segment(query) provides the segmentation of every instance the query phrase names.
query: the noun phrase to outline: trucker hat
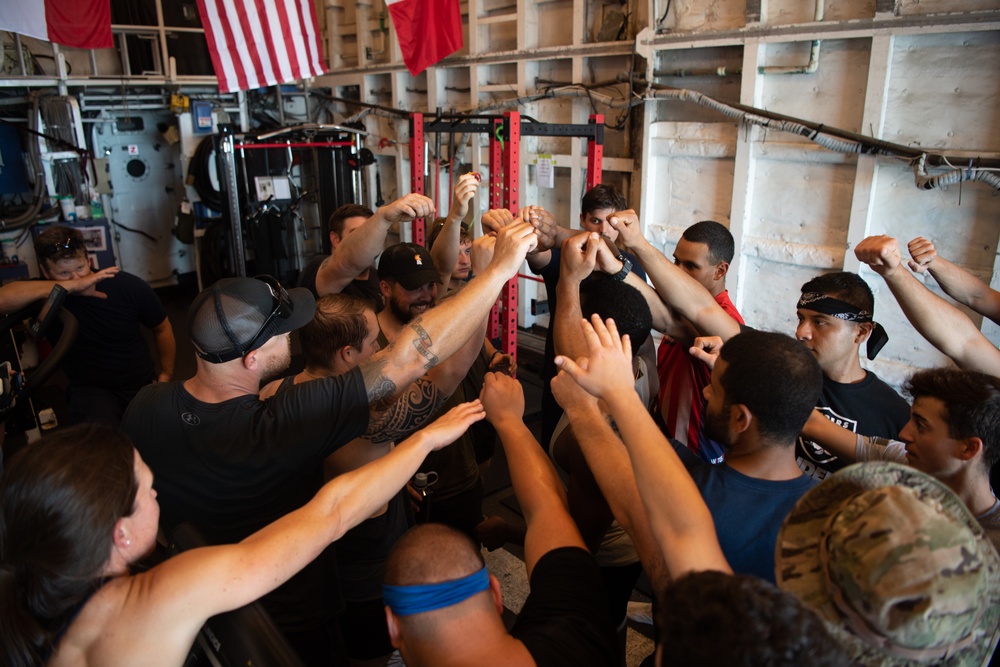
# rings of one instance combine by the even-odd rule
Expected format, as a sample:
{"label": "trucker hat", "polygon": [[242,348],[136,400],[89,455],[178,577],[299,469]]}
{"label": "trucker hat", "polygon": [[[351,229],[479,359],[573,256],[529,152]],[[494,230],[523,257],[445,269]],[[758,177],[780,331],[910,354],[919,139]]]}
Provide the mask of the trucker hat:
{"label": "trucker hat", "polygon": [[285,290],[274,277],[263,275],[254,278],[240,277],[219,280],[196,297],[188,312],[189,334],[199,357],[213,363],[222,363],[241,357],[262,346],[272,337],[298,329],[312,320],[315,310],[315,299],[307,288]]}

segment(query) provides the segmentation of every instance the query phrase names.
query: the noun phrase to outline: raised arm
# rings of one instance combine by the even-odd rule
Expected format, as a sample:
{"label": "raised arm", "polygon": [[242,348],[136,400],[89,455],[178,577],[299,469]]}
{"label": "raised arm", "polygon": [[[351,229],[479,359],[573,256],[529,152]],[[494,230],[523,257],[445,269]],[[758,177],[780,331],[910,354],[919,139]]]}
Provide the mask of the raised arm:
{"label": "raised arm", "polygon": [[669,574],[676,579],[689,572],[707,570],[731,571],[719,545],[712,517],[697,487],[673,449],[649,415],[638,396],[632,389],[631,348],[628,338],[620,339],[613,321],[609,320],[607,326],[595,315],[590,322],[581,321],[588,348],[587,364],[585,369],[566,357],[558,356],[555,363],[589,393],[604,400],[617,424],[622,440],[628,450],[636,483]]}
{"label": "raised arm", "polygon": [[432,215],[435,210],[432,200],[420,194],[412,193],[381,207],[363,225],[347,236],[337,245],[330,257],[323,261],[316,275],[316,288],[319,295],[339,293],[359,275],[372,266],[374,259],[383,249],[386,236],[392,224]]}
{"label": "raised arm", "polygon": [[107,298],[106,294],[97,290],[96,286],[100,281],[112,277],[120,271],[119,267],[113,266],[90,274],[81,278],[57,281],[51,280],[24,280],[14,281],[0,287],[0,313],[13,313],[36,301],[47,298],[55,285],[59,285],[66,289],[70,294],[78,294],[98,298]]}
{"label": "raised arm", "polygon": [[957,308],[927,289],[909,272],[902,267],[901,255],[896,239],[884,235],[865,238],[855,249],[855,254],[859,260],[867,264],[877,273],[883,277],[907,318],[920,334],[939,350],[951,358],[963,369],[978,371],[993,375],[1000,375],[1000,352],[982,333],[969,318]]}
{"label": "raised arm", "polygon": [[557,287],[558,298],[554,321],[553,339],[556,353],[565,355],[575,359],[586,353],[586,345],[578,324],[581,318],[580,285],[595,269],[598,248],[602,243],[597,234],[585,232],[567,239],[562,243],[560,272]]}
{"label": "raised arm", "polygon": [[451,299],[415,318],[403,328],[396,341],[375,355],[361,366],[370,404],[388,405],[399,388],[408,384],[453,354],[478,331],[504,284],[515,275],[527,252],[535,246],[536,238],[532,227],[525,222],[504,227],[497,237],[493,259],[483,272]]}
{"label": "raised arm", "polygon": [[908,249],[912,259],[907,263],[912,271],[919,273],[930,272],[946,294],[996,323],[1000,323],[1000,293],[993,289],[964,269],[945,259],[938,256],[933,243],[921,236],[909,241]]}
{"label": "raised arm", "polygon": [[[462,346],[453,354],[409,385],[387,409],[381,410],[373,408],[370,414],[369,425],[364,437],[375,443],[385,443],[399,440],[417,430],[433,417],[452,395],[464,379],[472,365],[481,352],[489,317],[483,317],[479,326]],[[435,307],[443,307],[454,297],[450,297]]]}
{"label": "raised arm", "polygon": [[707,290],[693,278],[671,262],[647,241],[641,232],[638,218],[634,211],[621,211],[608,219],[609,224],[618,231],[622,243],[639,258],[657,293],[672,311],[689,322],[700,335],[715,335],[727,340],[740,332],[739,324],[722,309]]}
{"label": "raised arm", "polygon": [[235,545],[203,548],[185,552],[134,579],[134,594],[129,596],[129,606],[121,612],[120,630],[126,633],[137,626],[152,626],[163,640],[187,647],[207,617],[245,605],[277,587],[311,561],[328,545],[368,517],[396,494],[416,471],[427,454],[455,440],[472,424],[484,416],[481,403],[474,401],[454,408],[431,425],[400,444],[386,455],[353,471],[340,475],[325,485],[310,502]]}
{"label": "raised arm", "polygon": [[457,261],[460,248],[460,234],[462,223],[468,212],[470,202],[476,194],[480,180],[479,175],[473,171],[459,177],[455,185],[451,206],[443,226],[434,243],[429,249],[433,261],[438,270],[442,282],[440,287],[441,293],[446,292],[450,284],[452,274]]}
{"label": "raised arm", "polygon": [[551,382],[553,394],[566,413],[572,427],[572,432],[590,470],[614,516],[631,538],[644,568],[652,582],[662,581],[667,574],[660,547],[655,538],[633,474],[627,450],[599,409],[596,399],[585,391],[567,373],[559,372]]}
{"label": "raised arm", "polygon": [[515,494],[523,511],[527,527],[525,542],[525,562],[529,579],[535,565],[542,556],[554,549],[566,546],[585,547],[583,540],[568,510],[564,488],[550,460],[523,421],[524,401],[523,391],[519,382],[504,374],[490,373],[485,376],[481,399],[488,419],[497,431],[504,449]]}

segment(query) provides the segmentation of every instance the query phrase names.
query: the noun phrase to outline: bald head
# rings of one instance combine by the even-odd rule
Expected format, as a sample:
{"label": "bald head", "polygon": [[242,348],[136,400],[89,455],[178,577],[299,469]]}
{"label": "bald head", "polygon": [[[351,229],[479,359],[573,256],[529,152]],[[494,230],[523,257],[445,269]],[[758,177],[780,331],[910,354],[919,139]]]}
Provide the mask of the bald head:
{"label": "bald head", "polygon": [[[414,586],[452,581],[466,577],[484,568],[485,564],[479,550],[465,534],[445,525],[432,523],[419,525],[409,530],[393,547],[386,563],[385,584],[395,586]],[[464,631],[457,632],[456,622],[467,623],[474,619],[499,618],[498,602],[499,590],[496,597],[487,589],[453,605],[430,611],[403,616],[394,615],[394,622],[390,622],[390,635],[402,651],[401,640],[410,655],[414,657],[429,650],[438,650],[456,639],[455,634],[463,635]]]}
{"label": "bald head", "polygon": [[481,569],[485,565],[482,556],[469,537],[463,533],[443,524],[428,523],[419,525],[409,530],[394,546],[387,561],[385,579],[385,584],[406,586],[437,583],[467,576]]}

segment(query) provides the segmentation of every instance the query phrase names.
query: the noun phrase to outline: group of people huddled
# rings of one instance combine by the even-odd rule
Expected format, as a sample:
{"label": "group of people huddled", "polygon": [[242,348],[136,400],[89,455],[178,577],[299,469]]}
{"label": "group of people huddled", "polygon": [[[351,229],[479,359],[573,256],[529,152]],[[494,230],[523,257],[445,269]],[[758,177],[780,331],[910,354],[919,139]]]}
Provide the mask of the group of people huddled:
{"label": "group of people huddled", "polygon": [[[643,571],[654,588],[655,665],[987,665],[1000,637],[1000,507],[989,477],[1000,456],[1000,353],[962,312],[923,286],[910,272],[930,273],[951,297],[1000,323],[1000,294],[945,259],[922,237],[911,242],[908,271],[895,238],[871,236],[856,247],[856,256],[883,277],[913,326],[956,365],[916,371],[903,385],[910,403],[860,363],[860,351],[873,360],[888,340],[866,281],[848,271],[821,275],[801,286],[795,336],[748,328],[725,290],[735,242],[724,225],[706,220],[686,229],[670,260],[642,235],[639,218],[616,189],[601,184],[584,194],[579,230],[562,226],[542,207],[490,210],[481,217],[482,236],[465,224],[480,179],[470,173],[459,178],[445,219],[427,197],[412,193],[374,211],[352,203],[336,210],[329,221],[330,251],[303,268],[296,288],[266,276],[222,279],[196,296],[187,317],[198,368],[191,379],[171,383],[175,343],[163,308],[141,280],[112,268],[92,272],[78,231],[56,226],[37,236],[36,251],[44,279],[0,287],[0,311],[13,312],[62,284],[81,330],[67,363],[70,408],[83,424],[47,435],[8,460],[0,483],[0,651],[10,665],[183,665],[205,620],[258,599],[305,665],[596,665],[623,665],[627,606]],[[491,307],[525,261],[544,280],[551,316],[542,371],[541,443],[524,421],[525,399],[513,359],[486,337]],[[512,625],[506,624],[499,580],[488,572],[482,552],[508,543],[521,544],[531,592]],[[524,523],[483,516],[481,480],[499,441]],[[209,545],[148,563],[148,558],[182,524],[193,524]],[[392,227],[419,218],[430,222],[428,248],[405,242],[384,247]],[[288,376],[293,331],[297,331],[305,368]],[[150,357],[139,325],[155,332],[160,373]]]}

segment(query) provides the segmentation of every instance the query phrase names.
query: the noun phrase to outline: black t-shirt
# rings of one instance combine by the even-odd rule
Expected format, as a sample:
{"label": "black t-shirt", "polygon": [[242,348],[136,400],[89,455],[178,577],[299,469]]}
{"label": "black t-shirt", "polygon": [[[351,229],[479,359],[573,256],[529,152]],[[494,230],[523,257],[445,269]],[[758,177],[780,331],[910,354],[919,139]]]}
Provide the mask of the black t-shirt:
{"label": "black t-shirt", "polygon": [[539,667],[604,667],[618,664],[617,636],[608,609],[600,572],[592,555],[584,549],[576,547],[565,547],[552,550],[541,557],[533,570],[530,581],[530,593],[510,633],[525,645]]}
{"label": "black t-shirt", "polygon": [[[68,295],[63,307],[75,316],[79,324],[78,335],[61,366],[72,386],[92,386],[113,390],[135,390],[155,380],[155,367],[139,325],[152,329],[161,324],[167,317],[167,313],[152,288],[143,280],[131,274],[121,272],[98,283],[97,290],[107,295],[107,299],[75,294]],[[58,323],[52,329],[51,340],[57,340],[62,328]]]}
{"label": "black t-shirt", "polygon": [[[356,279],[342,289],[341,293],[364,299],[369,302],[376,313],[380,312],[384,305],[384,301],[379,284],[378,274],[376,268],[370,268],[366,279]],[[320,298],[316,286],[316,277],[321,264],[330,255],[321,255],[314,258],[301,270],[297,284],[310,290],[317,299]]]}
{"label": "black t-shirt", "polygon": [[[554,345],[554,319],[550,319],[549,325],[547,329],[541,376],[543,386],[542,397],[542,444],[546,448],[563,412],[562,408],[555,399],[551,391],[550,382],[557,372],[554,360],[555,356]],[[549,264],[535,272],[543,278],[546,287],[548,311],[554,317],[557,305],[557,287],[560,275],[561,259],[561,251],[558,247],[552,249]],[[633,272],[642,279],[646,281],[646,274],[637,257],[627,252],[621,254],[631,262]]]}
{"label": "black t-shirt", "polygon": [[[866,371],[866,376],[861,382],[850,384],[838,383],[824,376],[822,393],[817,407],[824,416],[839,425],[862,435],[896,438],[909,419],[910,407],[906,400],[870,371]],[[849,464],[810,441],[799,437],[796,444],[796,460],[802,471],[819,481]]]}
{"label": "black t-shirt", "polygon": [[[322,460],[332,452],[364,433],[368,425],[368,399],[359,368],[343,375],[298,384],[264,401],[251,394],[210,405],[193,398],[180,383],[161,383],[144,387],[130,404],[121,426],[152,471],[161,509],[161,525],[168,534],[182,521],[194,522],[210,543],[231,543],[239,541],[311,500],[322,483]],[[264,600],[266,607],[282,630],[306,630],[328,621],[343,605],[337,584],[332,547],[320,558]]]}

